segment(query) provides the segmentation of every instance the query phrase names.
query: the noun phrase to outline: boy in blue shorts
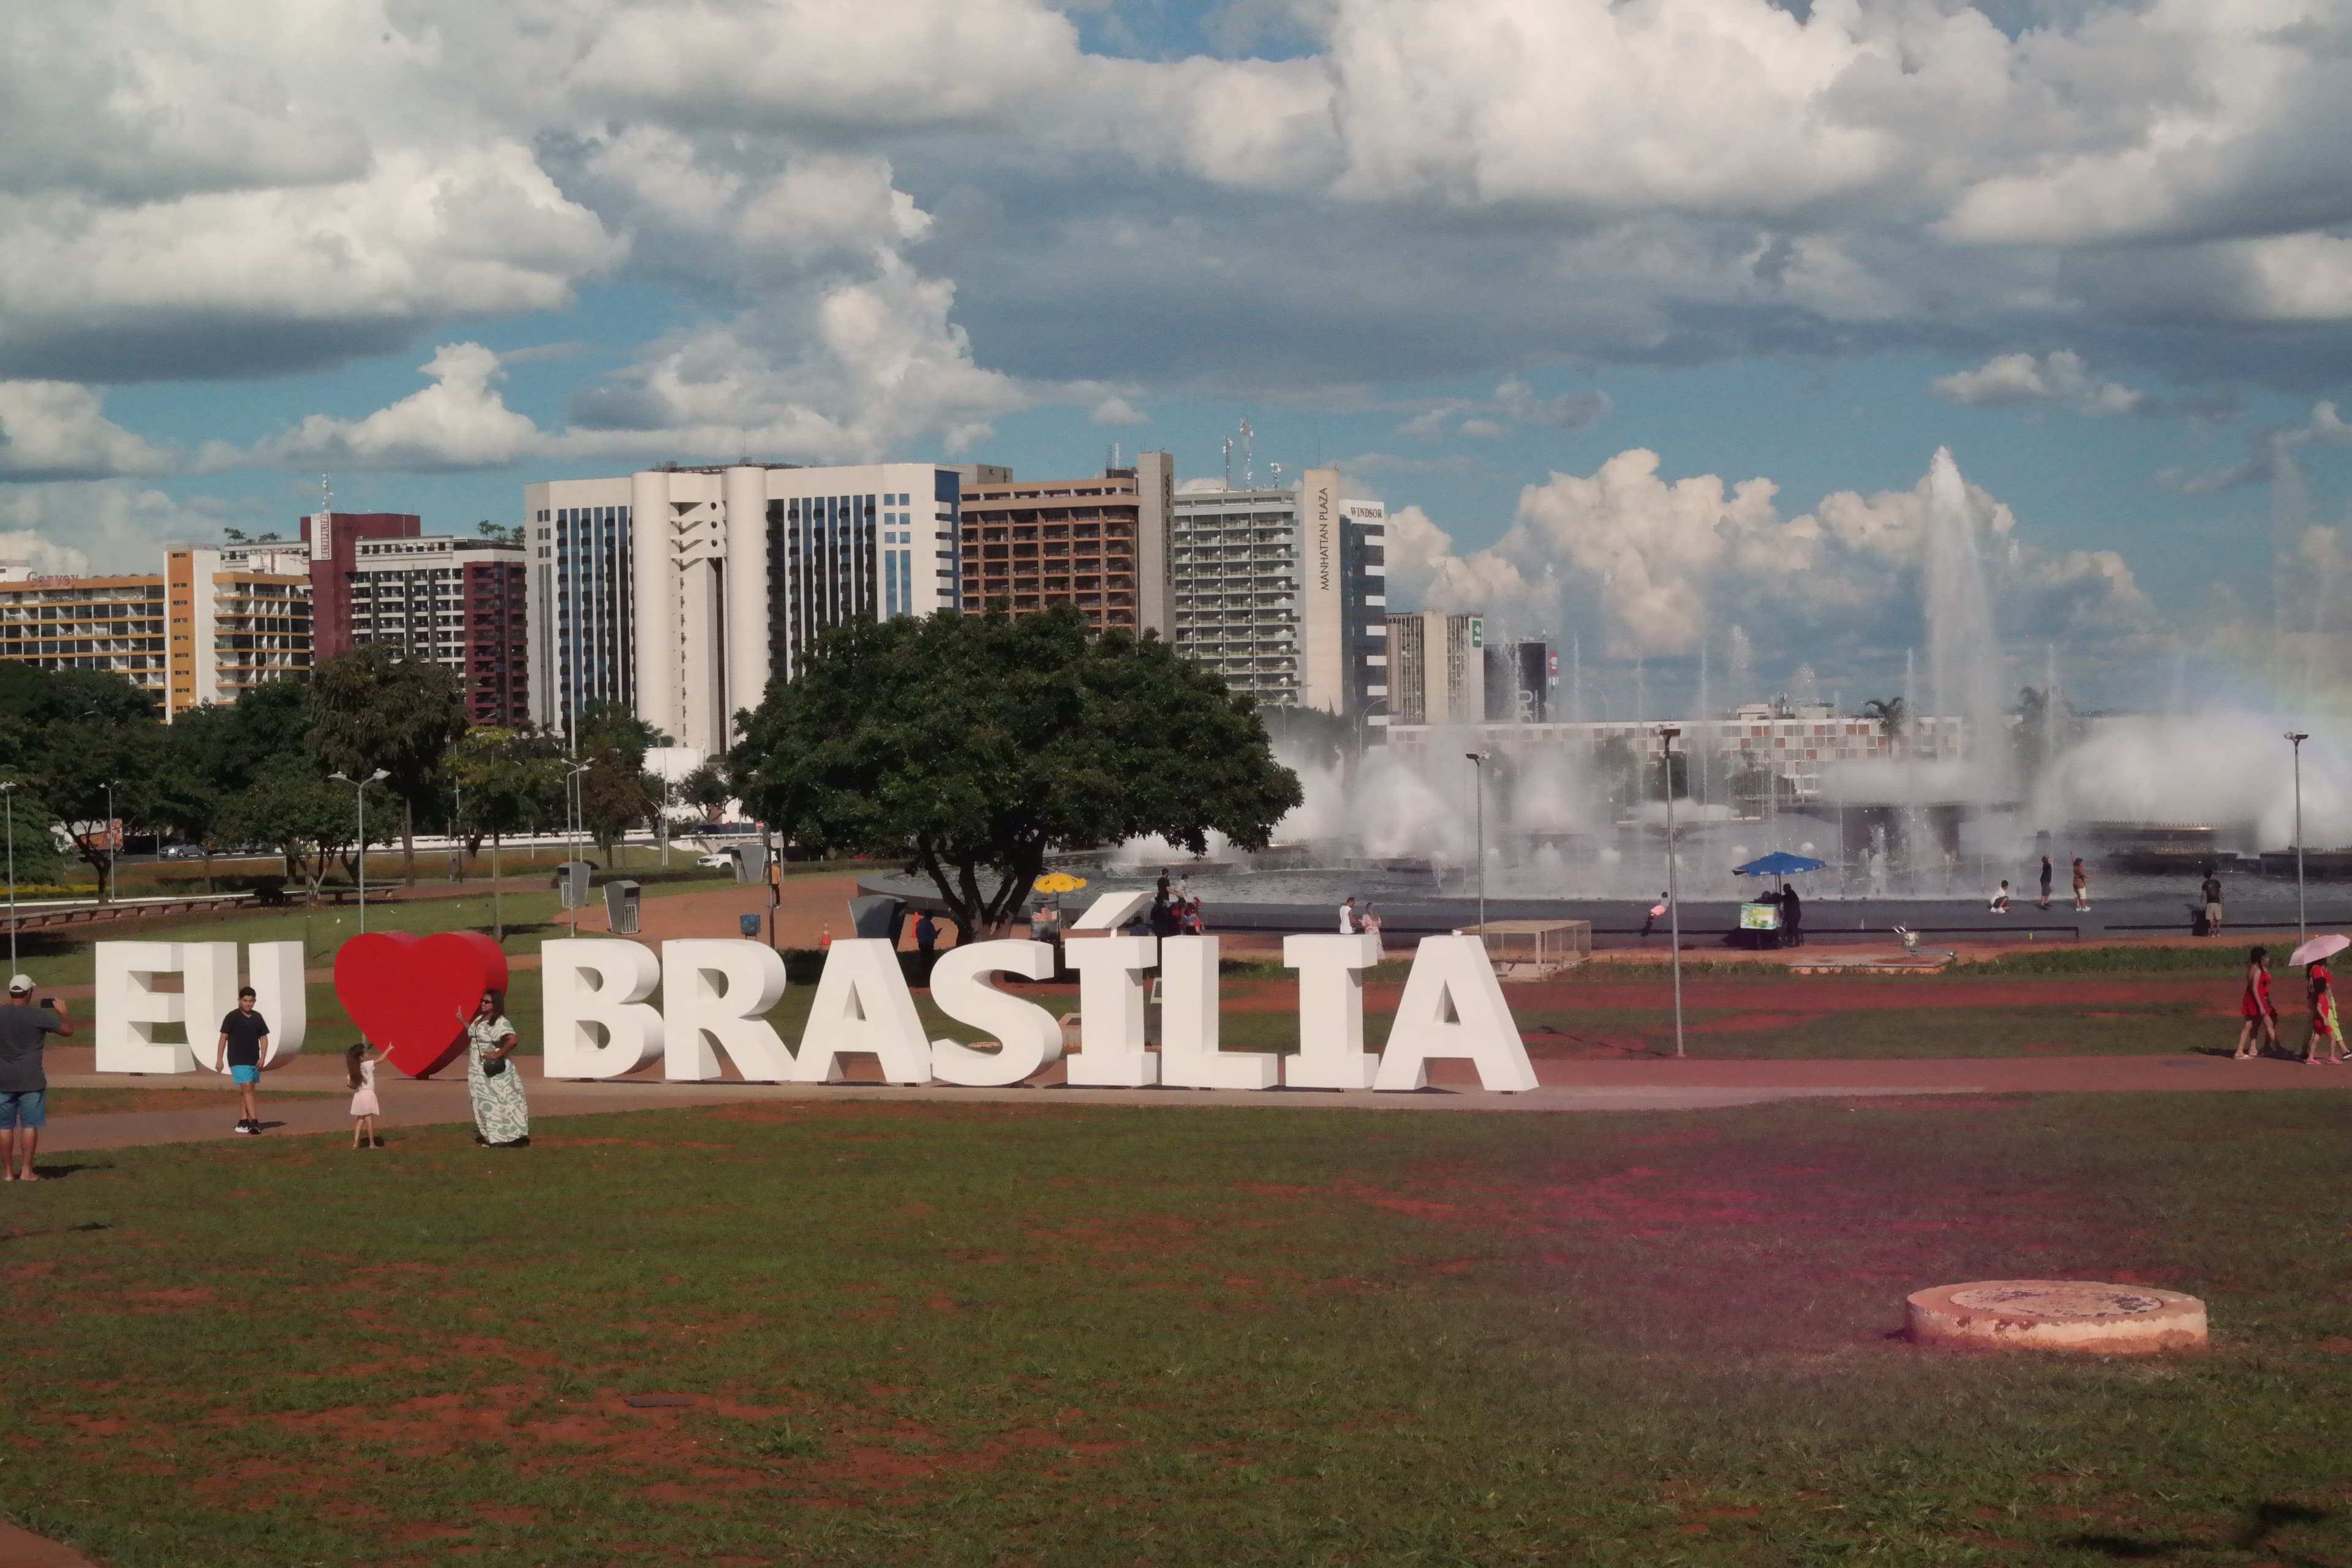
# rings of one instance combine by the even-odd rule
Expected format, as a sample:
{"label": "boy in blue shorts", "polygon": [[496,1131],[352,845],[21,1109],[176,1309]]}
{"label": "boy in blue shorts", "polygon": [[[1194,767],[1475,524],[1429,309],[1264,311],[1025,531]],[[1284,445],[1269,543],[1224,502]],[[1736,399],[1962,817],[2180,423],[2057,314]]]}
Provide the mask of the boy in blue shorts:
{"label": "boy in blue shorts", "polygon": [[[33,1006],[34,982],[28,975],[17,974],[9,979],[7,1004],[0,1006],[0,1129],[5,1129],[5,1144],[0,1144],[0,1180],[41,1181],[34,1166],[39,1132],[45,1124],[45,1079],[43,1051],[47,1034],[72,1035],[72,1024],[60,1006]],[[22,1129],[20,1173],[18,1128]]]}
{"label": "boy in blue shorts", "polygon": [[257,1136],[261,1131],[256,1102],[256,1089],[262,1062],[268,1053],[269,1028],[265,1018],[255,1010],[257,992],[249,985],[239,990],[236,1009],[225,1016],[216,1047],[215,1071],[225,1065],[239,1089],[243,1114],[236,1125],[236,1132]]}

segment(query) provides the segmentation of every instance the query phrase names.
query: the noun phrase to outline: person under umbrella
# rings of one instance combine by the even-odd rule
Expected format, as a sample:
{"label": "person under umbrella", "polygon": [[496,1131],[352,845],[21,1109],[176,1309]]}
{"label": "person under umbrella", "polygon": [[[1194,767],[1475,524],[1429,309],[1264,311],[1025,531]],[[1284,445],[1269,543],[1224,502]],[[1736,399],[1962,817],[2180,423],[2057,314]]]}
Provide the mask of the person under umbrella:
{"label": "person under umbrella", "polygon": [[2307,965],[2306,994],[2310,1008],[2310,1032],[2302,1061],[2306,1065],[2321,1065],[2320,1048],[2325,1040],[2330,1054],[2324,1059],[2331,1065],[2345,1060],[2347,1050],[2332,985],[2332,978],[2326,959],[2352,945],[2352,938],[2331,933],[2310,939],[2299,945],[2290,956],[2291,964]]}

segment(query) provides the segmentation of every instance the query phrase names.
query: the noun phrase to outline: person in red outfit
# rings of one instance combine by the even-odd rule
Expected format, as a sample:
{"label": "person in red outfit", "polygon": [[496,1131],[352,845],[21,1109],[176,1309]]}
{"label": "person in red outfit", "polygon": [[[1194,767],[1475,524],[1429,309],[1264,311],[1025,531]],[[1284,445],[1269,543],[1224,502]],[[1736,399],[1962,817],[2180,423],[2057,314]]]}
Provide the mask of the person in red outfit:
{"label": "person in red outfit", "polygon": [[2243,1022],[2233,1059],[2252,1059],[2278,1047],[2279,1040],[2277,1007],[2272,993],[2271,978],[2267,967],[2267,948],[2256,945],[2250,952],[2241,1011]]}

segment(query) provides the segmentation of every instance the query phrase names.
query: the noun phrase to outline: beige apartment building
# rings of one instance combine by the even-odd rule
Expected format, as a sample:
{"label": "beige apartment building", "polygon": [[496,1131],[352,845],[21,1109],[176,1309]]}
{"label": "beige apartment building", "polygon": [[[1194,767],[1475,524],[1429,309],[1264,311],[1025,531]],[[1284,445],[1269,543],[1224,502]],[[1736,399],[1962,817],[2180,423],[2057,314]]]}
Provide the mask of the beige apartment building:
{"label": "beige apartment building", "polygon": [[1014,482],[1006,469],[967,482],[961,490],[962,607],[969,616],[1001,607],[1018,616],[1058,605],[1075,607],[1093,630],[1169,631],[1168,529],[1173,482],[1171,461],[1166,453],[1143,453],[1134,468],[1108,468],[1099,476],[1082,479]]}
{"label": "beige apartment building", "polygon": [[167,720],[206,702],[230,703],[256,685],[311,668],[310,581],[299,547],[170,548],[162,573],[86,576],[33,574],[21,563],[0,563],[0,657],[49,670],[91,669],[118,674],[154,698]]}

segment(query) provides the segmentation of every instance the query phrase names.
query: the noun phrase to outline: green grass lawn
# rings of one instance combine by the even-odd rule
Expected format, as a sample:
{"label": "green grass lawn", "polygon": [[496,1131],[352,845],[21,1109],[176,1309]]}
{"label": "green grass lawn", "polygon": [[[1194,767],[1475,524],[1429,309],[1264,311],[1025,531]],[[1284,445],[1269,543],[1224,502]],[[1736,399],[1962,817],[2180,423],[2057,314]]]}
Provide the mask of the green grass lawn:
{"label": "green grass lawn", "polygon": [[[68,1179],[14,1192],[5,1255],[17,1324],[0,1426],[0,1506],[117,1568],[486,1563],[1051,1564],[1433,1563],[2346,1564],[2352,1555],[2344,1412],[2352,1397],[2352,1242],[2342,1221],[2352,1113],[2335,1098],[2273,1094],[1964,1099],[1921,1110],[1811,1103],[1670,1117],[795,1104],[562,1121],[526,1152],[476,1150],[459,1129],[403,1132],[384,1153],[352,1154],[330,1136],[67,1156]],[[1979,1278],[2053,1276],[2167,1284],[2207,1299],[2218,1342],[2208,1356],[2148,1362],[1923,1352],[1892,1337],[1907,1290]]]}

